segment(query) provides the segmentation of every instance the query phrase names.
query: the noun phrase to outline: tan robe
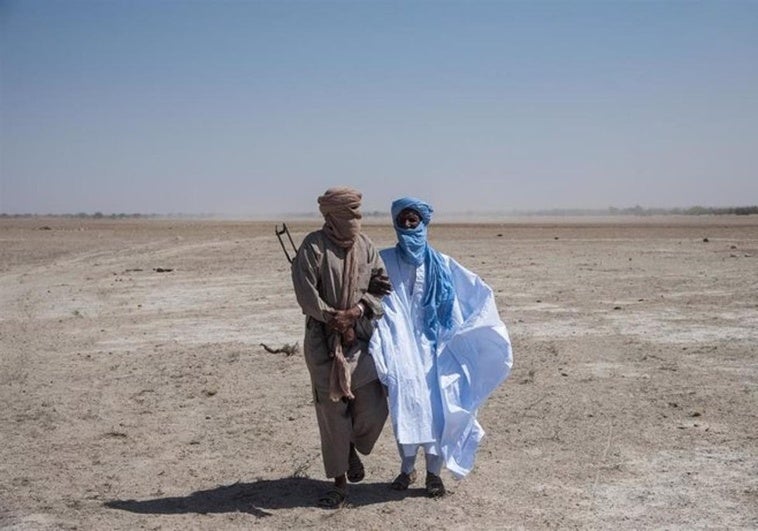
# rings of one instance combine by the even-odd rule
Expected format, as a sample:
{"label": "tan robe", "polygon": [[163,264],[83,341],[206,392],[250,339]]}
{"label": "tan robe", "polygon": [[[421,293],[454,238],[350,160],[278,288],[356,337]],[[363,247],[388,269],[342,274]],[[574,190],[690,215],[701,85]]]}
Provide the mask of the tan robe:
{"label": "tan robe", "polygon": [[355,395],[355,400],[334,402],[329,400],[329,379],[332,362],[329,351],[327,323],[334,314],[341,298],[343,265],[346,252],[328,239],[323,231],[319,230],[311,233],[304,239],[292,265],[292,276],[296,297],[306,317],[306,328],[303,348],[307,367],[310,373],[321,439],[322,453],[327,477],[336,477],[347,471],[349,443],[354,443],[358,451],[364,454],[370,453],[381,431],[387,416],[387,405],[376,372],[375,365],[368,351],[368,343],[374,328],[373,320],[384,315],[380,297],[366,293],[372,273],[385,267],[372,243],[366,235],[359,235],[353,249],[357,266],[357,278],[354,282],[354,289],[349,298],[349,308],[361,301],[367,312],[356,324],[356,342],[344,352],[352,374],[351,389]]}

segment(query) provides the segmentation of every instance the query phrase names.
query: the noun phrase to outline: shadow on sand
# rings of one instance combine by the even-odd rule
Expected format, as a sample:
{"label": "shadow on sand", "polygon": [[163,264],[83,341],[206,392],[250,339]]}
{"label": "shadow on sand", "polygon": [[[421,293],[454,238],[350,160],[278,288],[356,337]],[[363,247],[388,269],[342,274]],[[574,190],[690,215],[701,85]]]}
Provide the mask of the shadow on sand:
{"label": "shadow on sand", "polygon": [[[236,483],[205,490],[197,491],[187,496],[158,498],[145,500],[112,500],[104,503],[105,507],[143,514],[173,514],[196,513],[200,514],[238,512],[247,513],[260,518],[272,515],[266,509],[274,510],[302,507],[316,507],[319,496],[329,488],[329,483],[308,478],[289,477],[273,480],[261,480],[251,483]],[[424,496],[424,489],[410,489],[404,492],[398,492],[390,489],[387,483],[350,484],[347,506],[362,506],[400,500],[407,497]]]}

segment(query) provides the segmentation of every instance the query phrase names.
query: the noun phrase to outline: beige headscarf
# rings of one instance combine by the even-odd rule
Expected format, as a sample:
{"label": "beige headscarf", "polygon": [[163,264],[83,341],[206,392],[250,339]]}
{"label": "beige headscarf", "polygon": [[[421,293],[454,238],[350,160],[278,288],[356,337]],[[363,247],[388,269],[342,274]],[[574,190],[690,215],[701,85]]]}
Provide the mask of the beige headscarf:
{"label": "beige headscarf", "polygon": [[348,187],[335,187],[327,190],[323,195],[318,198],[319,209],[325,219],[323,230],[332,241],[343,248],[351,248],[361,229],[361,218],[360,207],[362,195],[359,191]]}
{"label": "beige headscarf", "polygon": [[[327,190],[323,195],[318,198],[319,209],[325,219],[323,229],[329,239],[339,246],[346,249],[342,275],[342,289],[340,299],[340,310],[349,309],[350,298],[357,275],[357,270],[353,247],[354,242],[360,233],[362,216],[359,209],[362,197],[361,193],[354,189],[346,187],[335,187]],[[344,355],[341,333],[333,332],[329,335],[330,354],[333,359],[330,377],[330,388],[329,395],[331,400],[336,402],[343,398],[354,399],[351,389],[351,373]]]}

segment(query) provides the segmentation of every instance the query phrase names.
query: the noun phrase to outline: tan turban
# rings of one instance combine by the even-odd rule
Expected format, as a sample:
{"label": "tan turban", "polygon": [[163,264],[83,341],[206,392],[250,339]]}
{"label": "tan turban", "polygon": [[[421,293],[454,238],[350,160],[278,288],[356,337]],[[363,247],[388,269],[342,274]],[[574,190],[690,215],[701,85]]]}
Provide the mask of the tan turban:
{"label": "tan turban", "polygon": [[323,195],[318,198],[319,209],[325,219],[324,231],[331,240],[341,247],[351,248],[361,229],[361,218],[360,207],[362,195],[359,191],[348,187],[335,187],[327,190]]}

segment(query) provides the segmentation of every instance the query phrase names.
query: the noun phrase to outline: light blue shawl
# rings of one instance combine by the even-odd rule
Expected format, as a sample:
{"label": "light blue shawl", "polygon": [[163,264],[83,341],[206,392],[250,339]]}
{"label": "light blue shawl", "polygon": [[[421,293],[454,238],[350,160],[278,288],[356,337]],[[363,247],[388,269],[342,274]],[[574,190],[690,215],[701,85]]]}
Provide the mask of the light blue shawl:
{"label": "light blue shawl", "polygon": [[[424,310],[424,332],[430,339],[435,340],[441,328],[450,329],[452,322],[452,314],[453,302],[455,295],[451,279],[451,273],[449,268],[438,251],[428,244],[427,235],[427,228],[430,222],[433,211],[431,205],[419,199],[408,197],[404,197],[393,202],[391,208],[393,223],[398,238],[397,249],[400,258],[408,263],[418,266],[424,263],[426,271],[427,279],[423,302]],[[414,229],[406,229],[399,226],[397,222],[397,217],[401,211],[408,208],[418,212],[423,221]]]}

